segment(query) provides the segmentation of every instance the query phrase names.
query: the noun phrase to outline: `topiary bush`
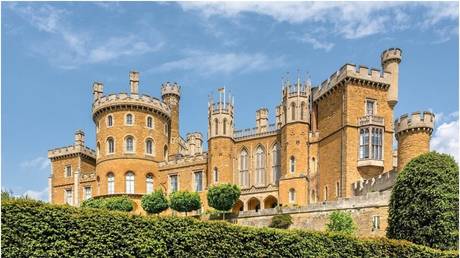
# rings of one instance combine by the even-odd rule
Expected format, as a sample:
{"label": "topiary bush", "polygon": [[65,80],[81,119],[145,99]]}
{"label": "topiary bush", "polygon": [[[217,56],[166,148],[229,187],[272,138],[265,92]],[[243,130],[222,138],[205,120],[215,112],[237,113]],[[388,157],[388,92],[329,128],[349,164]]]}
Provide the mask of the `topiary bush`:
{"label": "topiary bush", "polygon": [[165,195],[162,190],[157,190],[157,191],[144,195],[141,200],[141,205],[144,210],[149,214],[156,214],[160,213],[165,210],[169,207],[168,201]]}
{"label": "topiary bush", "polygon": [[273,216],[270,224],[269,227],[272,228],[287,229],[292,223],[292,217],[288,214],[278,214],[274,216]]}
{"label": "topiary bush", "polygon": [[357,228],[357,227],[352,218],[350,213],[349,212],[337,211],[333,211],[329,216],[329,220],[326,226],[327,226],[327,231],[341,233],[350,235],[354,234]]}
{"label": "topiary bush", "polygon": [[1,245],[2,257],[172,257],[425,257],[457,257],[458,253],[453,251],[445,252],[399,240],[390,240],[385,238],[367,239],[359,239],[341,234],[333,234],[300,230],[284,230],[265,228],[244,227],[218,221],[205,222],[185,217],[176,217],[144,216],[110,211],[103,209],[82,209],[70,206],[45,204],[29,200],[12,200],[1,203]]}
{"label": "topiary bush", "polygon": [[88,208],[106,208],[106,206],[105,199],[101,198],[95,199],[93,198],[89,198],[91,199],[84,200],[81,205],[81,207]]}
{"label": "topiary bush", "polygon": [[[215,186],[211,186],[208,190],[207,195],[208,205],[220,211],[225,212],[231,209],[234,205],[240,196],[241,192],[237,185],[229,184],[222,184]],[[223,213],[223,219],[225,219],[225,213]]]}
{"label": "topiary bush", "polygon": [[134,204],[132,200],[129,197],[125,196],[118,196],[116,197],[106,198],[104,202],[105,202],[105,207],[110,210],[120,211],[129,212],[133,210],[134,208]]}
{"label": "topiary bush", "polygon": [[399,175],[393,188],[389,206],[389,212],[387,234],[388,238],[402,239],[440,249],[457,249],[458,245],[458,232],[459,200],[458,196],[459,188],[458,165],[451,156],[434,152],[430,152],[419,156],[408,163]]}
{"label": "topiary bush", "polygon": [[187,213],[191,211],[200,209],[201,207],[201,203],[200,196],[195,192],[182,191],[179,191],[171,193],[170,198],[170,207],[174,210],[181,212],[185,212],[187,217]]}

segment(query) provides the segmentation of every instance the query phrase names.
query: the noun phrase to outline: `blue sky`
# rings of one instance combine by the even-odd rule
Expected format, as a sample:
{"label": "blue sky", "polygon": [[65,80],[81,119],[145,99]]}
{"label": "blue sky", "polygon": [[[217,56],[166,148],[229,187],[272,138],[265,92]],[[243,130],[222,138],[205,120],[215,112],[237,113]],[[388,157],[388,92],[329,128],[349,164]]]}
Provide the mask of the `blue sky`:
{"label": "blue sky", "polygon": [[458,4],[454,2],[431,3],[427,2],[309,2],[273,3],[254,2],[238,3],[200,3],[66,2],[2,2],[2,67],[2,157],[2,188],[43,199],[47,199],[47,179],[49,175],[48,149],[73,144],[73,133],[80,128],[86,132],[88,145],[94,149],[95,129],[91,117],[92,81],[103,81],[105,93],[128,92],[128,72],[132,69],[140,71],[140,92],[160,97],[160,84],[167,81],[177,81],[182,87],[180,134],[198,130],[206,135],[208,94],[223,85],[235,96],[236,128],[255,127],[255,111],[262,106],[270,109],[270,122],[274,121],[274,108],[280,100],[281,79],[288,71],[294,81],[298,70],[303,74],[309,74],[314,85],[319,84],[346,62],[380,68],[380,53],[388,47],[400,47],[403,51],[403,60],[400,67],[399,102],[395,111],[395,118],[403,113],[430,109],[438,115],[437,127],[433,135],[432,148],[458,156]]}

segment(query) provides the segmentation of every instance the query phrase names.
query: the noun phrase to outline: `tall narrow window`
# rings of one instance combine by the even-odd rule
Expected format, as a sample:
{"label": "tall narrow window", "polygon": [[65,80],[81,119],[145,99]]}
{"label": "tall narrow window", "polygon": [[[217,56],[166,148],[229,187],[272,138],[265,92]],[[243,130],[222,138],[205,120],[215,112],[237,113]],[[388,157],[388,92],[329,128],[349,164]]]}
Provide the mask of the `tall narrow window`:
{"label": "tall narrow window", "polygon": [[202,183],[203,174],[200,170],[199,172],[195,172],[194,175],[194,183],[195,183],[194,187],[196,192],[201,192],[203,189],[203,181]]}
{"label": "tall narrow window", "polygon": [[213,170],[213,181],[214,183],[218,183],[219,179],[219,173],[217,168],[216,166]]}
{"label": "tall narrow window", "polygon": [[165,123],[164,126],[164,134],[167,135],[168,135],[169,128],[167,123]]}
{"label": "tall narrow window", "polygon": [[256,184],[259,185],[264,185],[265,181],[265,153],[262,147],[260,145],[256,150]]}
{"label": "tall narrow window", "polygon": [[66,204],[73,205],[73,193],[72,189],[66,189],[65,192],[65,196]]}
{"label": "tall narrow window", "polygon": [[92,190],[90,186],[86,186],[85,188],[84,186],[84,199],[86,200],[91,198],[92,196]]}
{"label": "tall narrow window", "polygon": [[280,175],[280,151],[279,144],[277,143],[273,146],[272,153],[272,167],[273,179],[273,183],[277,185],[279,183]]}
{"label": "tall narrow window", "polygon": [[339,182],[336,182],[336,197],[338,198],[340,195],[340,186]]}
{"label": "tall narrow window", "polygon": [[381,160],[382,158],[382,136],[383,130],[380,128],[372,128],[371,145],[372,143],[371,147],[372,153],[371,151],[372,159],[378,160]]}
{"label": "tall narrow window", "polygon": [[71,177],[72,175],[72,169],[71,165],[66,165],[65,168],[65,176],[67,177]]}
{"label": "tall narrow window", "polygon": [[316,171],[317,166],[315,157],[312,157],[311,160],[311,171],[313,175],[314,173],[315,175]]}
{"label": "tall narrow window", "polygon": [[126,152],[134,152],[134,138],[131,136],[127,136],[125,140],[125,144]]}
{"label": "tall narrow window", "polygon": [[301,105],[301,115],[300,119],[302,120],[306,119],[304,117],[306,107],[305,106],[305,102],[302,102]]}
{"label": "tall narrow window", "polygon": [[371,100],[366,100],[366,115],[370,116],[375,114],[374,111],[375,101]]}
{"label": "tall narrow window", "polygon": [[214,121],[215,127],[215,135],[218,135],[218,121],[217,117]]}
{"label": "tall narrow window", "polygon": [[100,144],[98,141],[96,148],[96,157],[99,158],[100,156]]}
{"label": "tall narrow window", "polygon": [[153,176],[152,174],[148,174],[146,177],[146,193],[150,193],[153,192],[154,187],[153,186]]}
{"label": "tall narrow window", "polygon": [[153,143],[152,139],[147,139],[146,142],[146,154],[152,155],[153,153]]}
{"label": "tall narrow window", "polygon": [[127,172],[125,176],[126,186],[125,192],[128,193],[133,194],[134,192],[134,173],[130,171],[131,172]]}
{"label": "tall narrow window", "polygon": [[369,157],[369,129],[367,128],[362,128],[364,129],[360,129],[360,159],[368,159]]}
{"label": "tall narrow window", "polygon": [[372,231],[375,231],[380,229],[380,216],[376,215],[372,217]]}
{"label": "tall narrow window", "polygon": [[170,178],[170,192],[174,192],[178,191],[178,176],[176,175],[171,175]]}
{"label": "tall narrow window", "polygon": [[169,153],[168,152],[168,148],[166,144],[164,147],[164,160],[167,161],[168,161]]}
{"label": "tall narrow window", "polygon": [[223,135],[226,135],[227,119],[224,119],[223,122]]}
{"label": "tall narrow window", "polygon": [[113,116],[112,115],[108,115],[107,118],[107,127],[112,127],[113,125]]}
{"label": "tall narrow window", "polygon": [[151,116],[147,116],[147,120],[146,123],[148,128],[153,128],[153,118]]}
{"label": "tall narrow window", "polygon": [[296,199],[296,193],[295,189],[291,188],[289,191],[289,202],[291,203],[295,203]]}
{"label": "tall narrow window", "polygon": [[128,125],[132,125],[133,123],[133,116],[132,114],[128,114],[126,115],[126,119],[125,123]]}
{"label": "tall narrow window", "polygon": [[295,120],[296,118],[296,107],[295,103],[292,103],[291,106],[291,120]]}
{"label": "tall narrow window", "polygon": [[108,187],[108,194],[114,194],[115,190],[114,192],[114,187],[115,183],[114,174],[110,172],[107,177]]}
{"label": "tall narrow window", "polygon": [[248,154],[246,150],[244,149],[243,149],[240,154],[240,185],[244,187],[248,187],[249,185],[248,166]]}
{"label": "tall narrow window", "polygon": [[107,140],[107,153],[109,154],[113,154],[115,150],[115,148],[114,139],[110,137]]}
{"label": "tall narrow window", "polygon": [[295,173],[296,165],[296,161],[294,156],[291,156],[290,161],[290,171],[291,173]]}
{"label": "tall narrow window", "polygon": [[328,186],[325,186],[324,191],[324,201],[327,201],[328,199]]}

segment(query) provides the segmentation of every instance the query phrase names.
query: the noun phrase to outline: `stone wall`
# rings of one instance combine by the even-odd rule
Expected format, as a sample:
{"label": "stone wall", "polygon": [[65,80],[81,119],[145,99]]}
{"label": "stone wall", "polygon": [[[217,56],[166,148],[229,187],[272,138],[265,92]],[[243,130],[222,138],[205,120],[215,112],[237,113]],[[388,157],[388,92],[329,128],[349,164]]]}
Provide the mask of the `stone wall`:
{"label": "stone wall", "polygon": [[[336,201],[312,204],[307,207],[298,207],[284,208],[280,210],[276,209],[265,209],[257,212],[253,211],[246,211],[240,212],[237,220],[237,224],[244,225],[262,227],[269,225],[273,216],[279,213],[288,214],[292,215],[293,223],[290,228],[295,228],[321,231],[325,230],[328,222],[328,216],[334,211],[338,210],[350,212],[354,221],[358,227],[357,236],[384,236],[387,225],[388,213],[388,205],[391,191],[380,192],[368,193],[367,195],[348,198],[340,198]],[[380,224],[380,228],[373,228],[373,216],[379,216]]]}

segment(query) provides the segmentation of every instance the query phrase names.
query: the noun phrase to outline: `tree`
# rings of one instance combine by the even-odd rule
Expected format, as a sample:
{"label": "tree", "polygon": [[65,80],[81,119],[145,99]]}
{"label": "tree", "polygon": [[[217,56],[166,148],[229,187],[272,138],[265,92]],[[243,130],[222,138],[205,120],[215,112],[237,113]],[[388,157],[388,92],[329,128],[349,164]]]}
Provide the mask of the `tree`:
{"label": "tree", "polygon": [[141,205],[142,207],[147,213],[152,214],[158,214],[165,210],[169,207],[168,201],[165,195],[162,190],[158,190],[156,191],[151,193],[143,196],[141,200]]}
{"label": "tree", "polygon": [[132,211],[134,208],[133,201],[126,196],[118,196],[120,197],[115,197],[107,198],[105,201],[105,207],[110,210],[114,210],[128,212]]}
{"label": "tree", "polygon": [[272,228],[287,229],[292,223],[292,217],[288,214],[278,214],[274,216],[273,216],[270,224],[269,227]]}
{"label": "tree", "polygon": [[[241,192],[237,185],[227,184],[222,184],[210,187],[207,194],[208,205],[220,211],[226,212],[232,208],[240,196]],[[223,217],[225,221],[225,214],[224,212]]]}
{"label": "tree", "polygon": [[337,232],[351,235],[355,232],[356,228],[356,226],[349,212],[337,211],[333,211],[329,216],[329,221],[327,225],[327,231],[333,232]]}
{"label": "tree", "polygon": [[96,208],[105,208],[105,199],[101,198],[96,199],[92,198],[85,200],[82,203],[81,207]]}
{"label": "tree", "polygon": [[197,210],[201,208],[201,200],[199,195],[195,192],[182,191],[179,191],[171,193],[170,198],[170,207],[174,210],[181,212],[185,212],[187,217],[187,213],[194,210]]}
{"label": "tree", "polygon": [[431,152],[419,156],[410,161],[399,175],[393,188],[390,200],[387,234],[387,237],[395,239],[402,239],[440,249],[456,249],[458,245],[458,232],[459,200],[458,196],[459,186],[458,165],[450,155]]}

